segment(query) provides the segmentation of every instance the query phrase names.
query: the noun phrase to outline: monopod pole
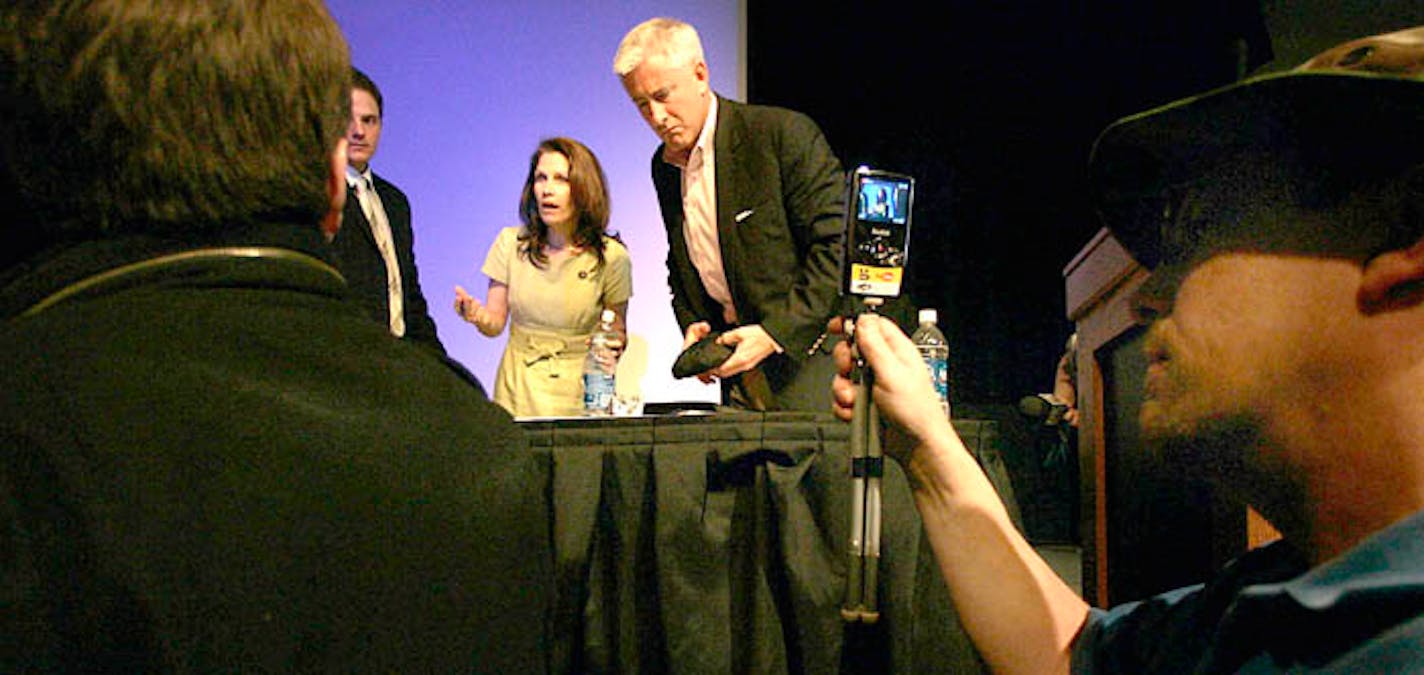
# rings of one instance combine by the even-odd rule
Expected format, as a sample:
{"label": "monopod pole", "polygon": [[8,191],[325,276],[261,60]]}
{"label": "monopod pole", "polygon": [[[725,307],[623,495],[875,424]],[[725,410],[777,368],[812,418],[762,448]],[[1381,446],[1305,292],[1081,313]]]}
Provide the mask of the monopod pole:
{"label": "monopod pole", "polygon": [[[852,412],[850,448],[852,490],[850,548],[850,565],[848,570],[846,595],[841,612],[843,619],[850,622],[875,623],[879,617],[877,594],[881,525],[881,481],[883,474],[883,453],[881,445],[879,415],[873,399],[874,373],[861,356],[855,342],[853,322],[848,318],[846,331],[854,362],[852,374],[856,395]],[[864,298],[868,313],[873,313],[881,303],[881,298]]]}

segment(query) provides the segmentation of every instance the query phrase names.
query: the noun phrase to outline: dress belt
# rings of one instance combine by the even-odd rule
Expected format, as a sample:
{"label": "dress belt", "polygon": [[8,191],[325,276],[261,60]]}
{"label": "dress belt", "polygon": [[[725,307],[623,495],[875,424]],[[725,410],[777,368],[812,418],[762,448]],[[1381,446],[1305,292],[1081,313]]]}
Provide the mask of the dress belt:
{"label": "dress belt", "polygon": [[527,353],[523,360],[524,365],[528,367],[545,360],[582,356],[579,352],[583,345],[583,336],[565,336],[543,331],[511,328],[511,339],[524,346]]}

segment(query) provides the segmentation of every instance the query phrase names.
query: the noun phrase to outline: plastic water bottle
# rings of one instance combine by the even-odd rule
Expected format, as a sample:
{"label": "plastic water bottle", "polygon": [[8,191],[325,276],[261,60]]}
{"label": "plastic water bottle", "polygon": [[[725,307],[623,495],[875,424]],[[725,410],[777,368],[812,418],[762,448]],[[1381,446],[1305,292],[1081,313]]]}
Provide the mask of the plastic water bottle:
{"label": "plastic water bottle", "polygon": [[943,333],[936,327],[937,315],[935,308],[919,309],[918,316],[919,326],[910,337],[918,349],[927,366],[933,387],[946,417],[950,417],[948,370],[948,345]]}
{"label": "plastic water bottle", "polygon": [[616,352],[608,345],[622,340],[612,326],[616,315],[612,309],[604,309],[601,315],[599,326],[591,336],[588,351],[584,361],[582,378],[583,382],[583,411],[585,415],[598,416],[611,414],[615,388]]}

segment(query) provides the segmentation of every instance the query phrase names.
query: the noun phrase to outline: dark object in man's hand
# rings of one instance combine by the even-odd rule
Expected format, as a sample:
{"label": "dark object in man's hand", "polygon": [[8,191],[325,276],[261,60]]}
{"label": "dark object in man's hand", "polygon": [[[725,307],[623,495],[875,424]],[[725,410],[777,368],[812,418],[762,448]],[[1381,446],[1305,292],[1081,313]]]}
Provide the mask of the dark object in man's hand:
{"label": "dark object in man's hand", "polygon": [[673,365],[672,370],[673,376],[679,379],[698,375],[719,366],[733,354],[733,348],[716,342],[721,333],[713,332],[691,345],[681,353]]}

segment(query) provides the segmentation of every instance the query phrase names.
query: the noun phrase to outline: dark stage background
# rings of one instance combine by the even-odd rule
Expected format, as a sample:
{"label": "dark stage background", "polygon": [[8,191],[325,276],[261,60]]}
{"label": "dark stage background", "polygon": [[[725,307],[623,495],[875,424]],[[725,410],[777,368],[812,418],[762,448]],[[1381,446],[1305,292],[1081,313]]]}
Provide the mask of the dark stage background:
{"label": "dark stage background", "polygon": [[1095,135],[1114,119],[1253,74],[1292,67],[1315,52],[1347,39],[1424,23],[1424,3],[1375,0],[1264,2],[1217,0],[1124,1],[1120,2],[1055,2],[817,3],[768,1],[747,3],[747,99],[802,110],[818,120],[847,169],[860,164],[912,174],[917,180],[909,289],[914,304],[937,308],[950,344],[955,402],[1010,403],[1027,394],[1050,390],[1054,366],[1073,327],[1065,318],[1062,269],[1101,226],[1085,198],[1085,165]]}

